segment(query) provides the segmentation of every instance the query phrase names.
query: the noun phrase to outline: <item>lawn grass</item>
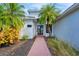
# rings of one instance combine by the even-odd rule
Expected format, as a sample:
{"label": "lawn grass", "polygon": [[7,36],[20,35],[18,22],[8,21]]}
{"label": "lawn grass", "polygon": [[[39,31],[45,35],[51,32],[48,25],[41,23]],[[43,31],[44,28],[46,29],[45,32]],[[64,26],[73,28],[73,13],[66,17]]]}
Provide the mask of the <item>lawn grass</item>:
{"label": "lawn grass", "polygon": [[77,49],[75,49],[69,44],[64,42],[64,41],[56,39],[57,38],[49,38],[47,41],[48,46],[50,51],[52,55],[61,56],[74,56],[79,55],[78,51],[75,50]]}

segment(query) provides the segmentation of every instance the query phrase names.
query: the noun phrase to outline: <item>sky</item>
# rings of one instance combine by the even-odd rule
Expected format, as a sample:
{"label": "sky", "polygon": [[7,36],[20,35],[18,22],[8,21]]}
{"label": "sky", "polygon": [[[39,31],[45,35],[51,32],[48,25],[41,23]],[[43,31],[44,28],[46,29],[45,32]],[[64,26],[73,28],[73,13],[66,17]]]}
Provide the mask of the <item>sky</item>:
{"label": "sky", "polygon": [[[25,3],[21,5],[24,5],[25,9],[24,9],[27,14],[27,10],[31,9],[36,10],[40,10],[42,6],[47,4],[49,3]],[[63,13],[63,11],[64,11],[72,5],[74,3],[58,3],[57,2],[56,7],[60,10],[62,11],[59,13]],[[52,2],[52,4],[53,4],[53,3]]]}

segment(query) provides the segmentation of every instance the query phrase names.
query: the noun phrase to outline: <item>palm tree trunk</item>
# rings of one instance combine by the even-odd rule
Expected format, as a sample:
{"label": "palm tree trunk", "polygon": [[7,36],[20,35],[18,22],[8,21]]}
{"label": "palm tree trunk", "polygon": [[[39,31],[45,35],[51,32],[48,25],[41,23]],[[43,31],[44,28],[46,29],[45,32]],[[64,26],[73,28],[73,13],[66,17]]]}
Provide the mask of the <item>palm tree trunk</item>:
{"label": "palm tree trunk", "polygon": [[52,35],[51,30],[49,33],[49,37],[53,36]]}
{"label": "palm tree trunk", "polygon": [[49,37],[52,37],[51,25],[50,23],[49,26]]}
{"label": "palm tree trunk", "polygon": [[48,29],[49,37],[51,37],[50,25],[48,23]]}

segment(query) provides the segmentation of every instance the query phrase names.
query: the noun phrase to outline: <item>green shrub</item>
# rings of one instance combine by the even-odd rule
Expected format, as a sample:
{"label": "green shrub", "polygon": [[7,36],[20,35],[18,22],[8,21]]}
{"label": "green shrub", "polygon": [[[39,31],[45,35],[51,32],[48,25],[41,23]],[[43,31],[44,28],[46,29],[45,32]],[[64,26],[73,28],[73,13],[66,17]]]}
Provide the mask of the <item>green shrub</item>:
{"label": "green shrub", "polygon": [[48,39],[47,44],[48,42],[48,47],[50,48],[51,52],[53,55],[64,56],[75,56],[76,54],[75,50],[72,48],[72,46],[67,43],[63,42],[65,41],[54,39]]}
{"label": "green shrub", "polygon": [[22,39],[21,40],[23,41],[28,39],[28,35],[23,35]]}
{"label": "green shrub", "polygon": [[13,44],[18,42],[19,40],[19,31],[17,29],[13,28],[9,28],[5,30],[0,32],[0,46],[4,45],[4,46]]}

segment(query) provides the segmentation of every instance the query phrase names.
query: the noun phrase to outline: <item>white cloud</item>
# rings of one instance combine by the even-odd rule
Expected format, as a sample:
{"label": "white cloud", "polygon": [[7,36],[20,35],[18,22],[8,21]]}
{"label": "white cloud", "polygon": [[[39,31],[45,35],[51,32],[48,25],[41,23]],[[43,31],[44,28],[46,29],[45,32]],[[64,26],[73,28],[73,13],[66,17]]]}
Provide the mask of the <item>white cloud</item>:
{"label": "white cloud", "polygon": [[42,6],[48,4],[46,3],[29,3],[25,4],[27,9],[35,9],[39,10]]}
{"label": "white cloud", "polygon": [[[40,10],[40,8],[44,5],[49,4],[47,3],[27,3],[23,4],[25,7],[25,9],[23,9],[27,12],[25,13],[28,14],[27,10],[30,9],[36,10]],[[61,14],[62,13],[74,3],[57,3],[57,6],[55,6],[61,10]],[[52,4],[53,4],[53,3],[52,2]]]}

